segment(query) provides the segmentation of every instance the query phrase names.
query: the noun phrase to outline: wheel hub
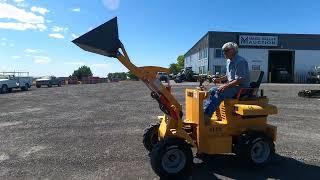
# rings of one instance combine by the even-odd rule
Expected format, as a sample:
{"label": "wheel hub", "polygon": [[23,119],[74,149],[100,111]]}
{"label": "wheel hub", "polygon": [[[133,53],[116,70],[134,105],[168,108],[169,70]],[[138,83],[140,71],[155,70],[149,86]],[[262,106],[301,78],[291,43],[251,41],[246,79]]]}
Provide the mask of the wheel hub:
{"label": "wheel hub", "polygon": [[252,160],[256,163],[261,163],[265,162],[269,158],[270,152],[270,148],[267,142],[261,141],[257,141],[253,146],[251,150],[251,154]]}
{"label": "wheel hub", "polygon": [[182,150],[176,149],[170,149],[163,155],[162,160],[162,165],[163,169],[169,173],[176,173],[182,170],[184,167],[186,163],[186,157]]}

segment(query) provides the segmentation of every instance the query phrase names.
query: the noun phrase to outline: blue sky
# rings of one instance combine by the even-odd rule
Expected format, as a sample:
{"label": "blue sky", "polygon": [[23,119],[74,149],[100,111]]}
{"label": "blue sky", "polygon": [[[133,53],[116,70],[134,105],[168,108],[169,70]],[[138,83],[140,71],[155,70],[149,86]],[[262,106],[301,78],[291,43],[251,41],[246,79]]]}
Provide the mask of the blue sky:
{"label": "blue sky", "polygon": [[117,60],[86,52],[71,43],[74,38],[118,15],[119,35],[127,50],[132,61],[139,66],[154,65],[167,67],[176,60],[177,56],[186,52],[208,31],[235,31],[258,32],[295,33],[305,33],[320,34],[320,5],[320,1],[276,0],[252,1],[238,0],[221,1],[208,0],[89,0],[0,0],[0,71],[29,71],[31,75],[36,76],[47,75],[68,76],[76,69],[82,65],[88,65],[96,76],[104,77],[110,72],[128,71]]}

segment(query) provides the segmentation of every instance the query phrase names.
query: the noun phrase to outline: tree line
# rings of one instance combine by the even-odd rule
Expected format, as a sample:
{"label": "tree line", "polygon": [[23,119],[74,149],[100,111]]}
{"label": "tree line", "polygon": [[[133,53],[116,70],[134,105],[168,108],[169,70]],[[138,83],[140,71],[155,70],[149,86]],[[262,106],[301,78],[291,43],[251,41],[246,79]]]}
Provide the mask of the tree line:
{"label": "tree line", "polygon": [[[138,80],[138,79],[134,74],[129,71],[130,72],[122,72],[108,73],[108,79],[113,80],[128,80],[126,79],[134,80]],[[79,67],[76,71],[75,69],[71,76],[69,77],[77,77],[78,80],[82,80],[84,76],[85,77],[89,77],[93,75],[92,71],[91,71],[90,67],[84,65],[84,66]],[[176,63],[171,63],[169,66],[170,73],[175,74],[179,73],[184,67],[184,55],[179,55],[176,61]]]}
{"label": "tree line", "polygon": [[[125,80],[129,79],[132,80],[138,80],[138,79],[135,75],[130,72],[116,72],[114,73],[108,73],[108,79],[113,80]],[[93,76],[93,74],[90,68],[90,67],[84,65],[84,66],[79,67],[76,71],[75,69],[71,76],[69,77],[77,77],[78,80],[82,80],[84,77],[88,77]]]}

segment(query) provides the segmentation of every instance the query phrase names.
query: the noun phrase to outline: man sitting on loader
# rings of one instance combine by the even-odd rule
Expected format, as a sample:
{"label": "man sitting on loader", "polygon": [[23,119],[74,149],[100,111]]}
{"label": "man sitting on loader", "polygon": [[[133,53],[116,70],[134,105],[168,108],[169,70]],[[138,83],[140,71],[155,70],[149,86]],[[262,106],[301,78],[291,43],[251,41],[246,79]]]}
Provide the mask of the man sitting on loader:
{"label": "man sitting on loader", "polygon": [[228,82],[221,86],[214,86],[209,90],[210,96],[204,104],[204,118],[207,124],[209,122],[213,113],[217,110],[221,102],[225,99],[229,99],[235,97],[241,88],[248,88],[250,79],[249,76],[249,69],[247,61],[242,57],[238,55],[238,45],[233,42],[228,42],[223,45],[222,50],[226,59],[226,75],[219,78],[213,79],[214,83]]}

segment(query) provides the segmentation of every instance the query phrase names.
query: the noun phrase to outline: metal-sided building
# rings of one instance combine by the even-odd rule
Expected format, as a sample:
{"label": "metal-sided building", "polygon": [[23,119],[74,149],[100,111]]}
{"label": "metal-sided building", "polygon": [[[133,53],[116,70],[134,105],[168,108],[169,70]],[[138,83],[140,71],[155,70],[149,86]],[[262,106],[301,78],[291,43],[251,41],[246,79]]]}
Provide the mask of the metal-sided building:
{"label": "metal-sided building", "polygon": [[298,82],[296,83],[306,82],[308,72],[316,65],[320,65],[320,35],[310,34],[288,34],[266,33],[227,32],[208,31],[185,55],[185,67],[191,67],[196,73],[205,74],[214,74],[217,72],[224,74],[226,61],[221,48],[223,44],[230,41],[235,42],[239,45],[239,55],[245,57],[248,62],[250,70],[260,70],[265,71],[264,82],[277,82],[276,75],[280,73],[286,73],[290,76],[291,82]]}

